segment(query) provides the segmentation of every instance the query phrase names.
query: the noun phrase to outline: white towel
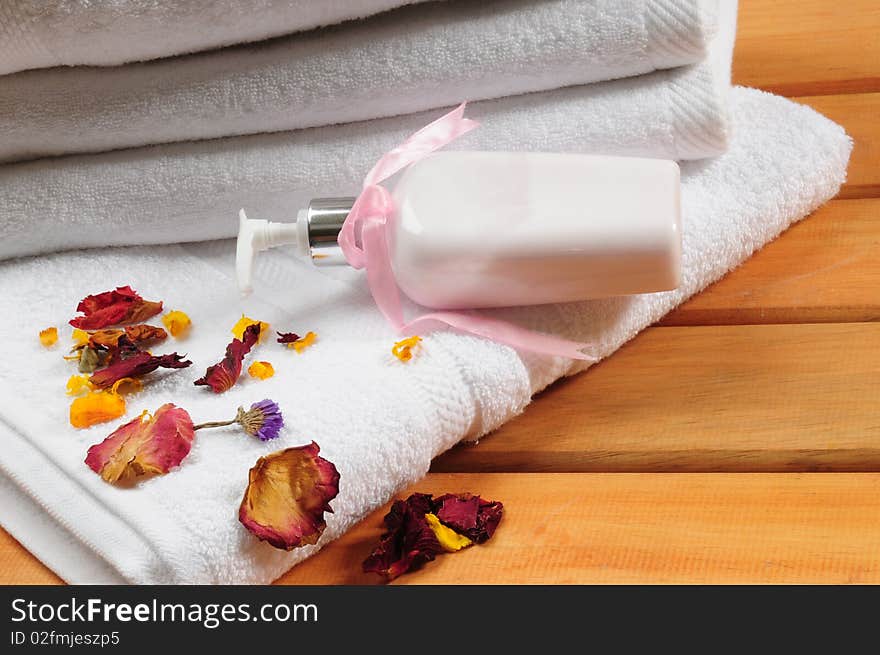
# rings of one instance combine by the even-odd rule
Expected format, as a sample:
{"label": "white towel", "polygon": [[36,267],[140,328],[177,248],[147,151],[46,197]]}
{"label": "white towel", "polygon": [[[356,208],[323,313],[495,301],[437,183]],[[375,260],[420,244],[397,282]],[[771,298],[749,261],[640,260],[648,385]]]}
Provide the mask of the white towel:
{"label": "white towel", "polygon": [[[574,369],[568,361],[518,355],[513,349],[478,338],[444,332],[428,336],[419,357],[404,365],[388,353],[395,338],[370,300],[362,274],[341,268],[330,276],[277,250],[258,260],[256,297],[241,309],[233,281],[233,243],[227,241],[196,245],[92,250],[0,263],[0,340],[8,345],[0,375],[0,391],[7,400],[0,408],[0,469],[8,478],[0,487],[3,526],[70,582],[205,583],[266,583],[317,550],[314,546],[286,553],[258,541],[235,520],[249,468],[262,453],[315,439],[341,473],[340,492],[320,546],[334,539],[397,491],[424,476],[433,457],[464,438],[480,437],[523,409],[534,392]],[[736,131],[729,152],[714,160],[682,165],[683,283],[676,291],[607,300],[501,311],[533,327],[594,341],[603,357],[692,294],[710,284],[796,221],[834,195],[843,181],[852,143],[841,128],[808,108],[759,91],[738,88],[730,95]],[[232,431],[199,432],[192,452],[179,469],[126,490],[107,485],[82,463],[87,447],[103,438],[117,423],[76,431],[68,426],[64,384],[72,366],[61,359],[62,347],[47,352],[37,343],[36,330],[51,325],[65,325],[81,295],[128,283],[147,297],[190,312],[195,328],[189,341],[163,346],[187,352],[195,363],[191,369],[161,374],[128,402],[128,417],[171,400],[189,409],[196,421],[221,419],[237,408],[269,396],[282,405],[287,425],[280,440],[263,444]],[[247,379],[220,397],[191,382],[219,357],[230,336],[228,329],[241,310],[282,330],[316,330],[320,340],[302,355],[266,343],[254,355],[274,363],[277,376],[262,382]],[[504,539],[503,523],[495,539]]]}
{"label": "white towel", "polygon": [[367,16],[399,6],[424,0],[248,0],[187,0],[183,2],[158,2],[150,0],[4,0],[0,5],[0,75],[28,69],[67,65],[86,65],[107,66],[174,55],[234,44],[255,41]]}
{"label": "white towel", "polygon": [[[80,68],[31,71],[0,80],[0,161],[22,160],[41,156],[104,151],[152,144],[298,129],[418,112],[470,100],[480,100],[642,74],[703,60],[715,28],[716,10],[708,0],[621,0],[586,3],[581,0],[498,0],[492,3],[451,1],[408,7],[360,22],[252,45],[116,68]],[[732,35],[720,49],[732,49]]]}
{"label": "white towel", "polygon": [[[345,125],[42,160],[0,167],[0,258],[89,246],[169,243],[223,238],[235,235],[238,209],[244,205],[254,217],[288,221],[313,198],[356,194],[366,173],[379,156],[440,114],[430,112]],[[531,150],[620,154],[686,159],[721,154],[728,143],[727,96],[735,14],[723,23],[724,46],[716,45],[712,61],[638,77],[474,103],[466,113],[485,124],[453,144],[450,148],[478,150]]]}

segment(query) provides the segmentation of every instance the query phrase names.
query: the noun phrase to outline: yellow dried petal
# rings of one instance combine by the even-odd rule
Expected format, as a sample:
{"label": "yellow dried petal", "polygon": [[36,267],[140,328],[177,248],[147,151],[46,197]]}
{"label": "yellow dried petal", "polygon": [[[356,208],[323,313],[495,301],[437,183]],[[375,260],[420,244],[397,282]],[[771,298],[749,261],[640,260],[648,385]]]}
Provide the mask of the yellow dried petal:
{"label": "yellow dried petal", "polygon": [[117,380],[111,387],[110,392],[114,394],[128,394],[138,392],[142,390],[143,386],[141,381],[135,378],[127,377]]}
{"label": "yellow dried petal", "polygon": [[253,324],[260,324],[260,331],[258,343],[262,342],[268,334],[270,326],[269,324],[261,321],[249,318],[242,314],[242,316],[234,326],[231,331],[235,338],[241,340],[243,339],[244,332],[247,327]]}
{"label": "yellow dried petal", "polygon": [[78,396],[93,390],[93,388],[86,375],[72,375],[68,380],[66,386],[66,394],[72,396]]}
{"label": "yellow dried petal", "polygon": [[78,328],[74,328],[71,336],[73,340],[77,346],[82,346],[86,345],[89,341],[90,337],[89,333],[83,330]]}
{"label": "yellow dried petal", "polygon": [[296,350],[297,353],[301,353],[315,342],[317,337],[316,333],[309,331],[305,336],[287,345]]}
{"label": "yellow dried petal", "polygon": [[422,339],[418,336],[413,336],[397,342],[393,345],[391,353],[402,362],[407,362],[411,360],[413,356],[413,349],[419,345]]}
{"label": "yellow dried petal", "polygon": [[248,367],[248,372],[251,377],[263,380],[270,378],[274,375],[274,368],[270,362],[264,361],[255,361]]}
{"label": "yellow dried petal", "polygon": [[172,336],[176,338],[185,335],[189,330],[191,326],[191,320],[187,314],[179,310],[173,310],[163,316],[162,321],[165,327]]}
{"label": "yellow dried petal", "polygon": [[99,423],[117,419],[125,413],[125,399],[120,395],[108,392],[89,392],[87,395],[74,399],[70,407],[69,419],[72,426],[78,428],[84,428]]}
{"label": "yellow dried petal", "polygon": [[49,327],[39,332],[39,339],[42,345],[47,348],[52,346],[58,341],[58,332],[56,327]]}
{"label": "yellow dried petal", "polygon": [[456,532],[447,526],[440,522],[439,518],[431,512],[424,515],[428,525],[434,533],[440,544],[446,552],[456,552],[466,547],[470,546],[473,542],[467,537]]}

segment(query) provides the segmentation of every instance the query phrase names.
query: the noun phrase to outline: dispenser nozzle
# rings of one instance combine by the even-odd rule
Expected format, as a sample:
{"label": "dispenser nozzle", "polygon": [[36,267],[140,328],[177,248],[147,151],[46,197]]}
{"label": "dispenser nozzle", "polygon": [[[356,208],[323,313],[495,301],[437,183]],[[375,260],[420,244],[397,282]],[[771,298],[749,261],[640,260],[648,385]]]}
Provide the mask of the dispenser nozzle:
{"label": "dispenser nozzle", "polygon": [[258,219],[248,219],[242,208],[239,213],[239,230],[237,239],[236,260],[236,272],[238,285],[243,297],[253,292],[252,280],[253,262],[256,253],[263,251],[276,246],[288,244],[298,244],[300,240],[297,231],[297,223],[281,223]]}

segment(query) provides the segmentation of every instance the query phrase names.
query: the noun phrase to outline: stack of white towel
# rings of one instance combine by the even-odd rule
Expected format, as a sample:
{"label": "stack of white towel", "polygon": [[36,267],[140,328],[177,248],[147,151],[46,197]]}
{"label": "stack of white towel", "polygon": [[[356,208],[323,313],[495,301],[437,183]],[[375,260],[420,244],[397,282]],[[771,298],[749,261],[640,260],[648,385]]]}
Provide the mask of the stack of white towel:
{"label": "stack of white towel", "polygon": [[[412,132],[464,99],[482,126],[454,143],[451,148],[585,152],[666,157],[682,161],[683,284],[674,292],[549,307],[514,309],[497,312],[527,326],[592,342],[603,357],[680,302],[709,284],[837,192],[844,178],[851,144],[842,129],[811,110],[761,92],[729,86],[737,3],[732,0],[451,0],[445,2],[260,0],[247,6],[227,0],[181,3],[12,0],[0,13],[0,234],[0,258],[29,256],[0,264],[0,338],[17,346],[0,372],[0,390],[15,402],[1,406],[0,522],[64,578],[74,582],[268,582],[315,548],[282,553],[253,538],[234,520],[248,469],[261,453],[315,439],[342,473],[340,492],[319,548],[428,469],[431,458],[464,438],[480,437],[523,409],[537,390],[575,369],[568,361],[531,355],[473,337],[441,332],[426,338],[420,357],[404,366],[387,353],[395,337],[372,304],[362,276],[355,271],[316,272],[283,252],[268,253],[256,271],[257,296],[242,308],[232,283],[232,242],[193,243],[233,236],[239,206],[264,219],[289,220],[311,197],[354,195],[373,161]],[[166,375],[128,402],[131,416],[169,401],[187,407],[197,420],[220,419],[240,405],[271,396],[283,407],[288,422],[281,440],[267,445],[224,436],[201,436],[180,470],[123,491],[105,484],[81,463],[86,449],[116,426],[74,431],[67,423],[64,386],[69,365],[31,342],[37,329],[66,322],[80,296],[124,284],[189,312],[197,328],[185,346],[194,368]],[[221,397],[192,386],[192,380],[218,358],[241,311],[286,330],[319,332],[319,343],[301,356],[262,347],[279,374],[267,381],[246,380]]]}

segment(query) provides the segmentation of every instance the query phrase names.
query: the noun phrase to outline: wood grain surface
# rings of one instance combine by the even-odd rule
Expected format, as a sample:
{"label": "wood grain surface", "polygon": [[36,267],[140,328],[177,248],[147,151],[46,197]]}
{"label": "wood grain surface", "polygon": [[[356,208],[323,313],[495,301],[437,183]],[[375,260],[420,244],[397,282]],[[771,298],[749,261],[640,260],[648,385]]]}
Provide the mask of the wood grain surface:
{"label": "wood grain surface", "polygon": [[[791,97],[842,124],[855,141],[848,177],[839,197],[791,229],[721,281],[704,291],[585,374],[557,383],[540,395],[526,412],[474,446],[459,446],[436,460],[428,478],[413,488],[422,491],[473,491],[505,502],[505,519],[491,543],[438,559],[399,583],[879,583],[880,577],[880,321],[880,3],[875,0],[741,0],[733,81]],[[376,583],[378,578],[361,574],[360,565],[379,533],[385,507],[279,581],[288,584]],[[18,584],[62,582],[9,535],[0,530],[0,583]]]}
{"label": "wood grain surface", "polygon": [[[880,474],[610,474],[495,474],[433,474],[412,489],[434,493],[469,490],[505,503],[505,515],[493,540],[454,554],[442,555],[416,572],[397,579],[400,584],[591,583],[880,583],[880,531],[875,523],[880,510]],[[378,576],[361,572],[361,564],[380,534],[384,507],[335,543],[279,579],[284,584],[377,584]]]}
{"label": "wood grain surface", "polygon": [[475,445],[461,444],[434,460],[433,471],[697,471],[880,471],[880,323],[833,323],[825,324],[659,327],[644,331],[614,355],[579,376],[558,382],[540,400],[542,412],[526,411]]}
{"label": "wood grain surface", "polygon": [[785,96],[823,95],[880,91],[880,3],[870,0],[740,0],[737,38],[734,63],[734,81],[738,84],[760,88]]}

